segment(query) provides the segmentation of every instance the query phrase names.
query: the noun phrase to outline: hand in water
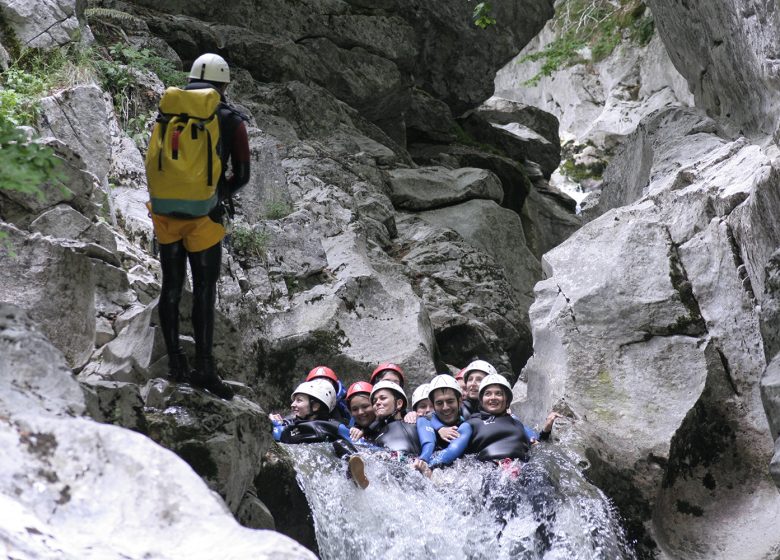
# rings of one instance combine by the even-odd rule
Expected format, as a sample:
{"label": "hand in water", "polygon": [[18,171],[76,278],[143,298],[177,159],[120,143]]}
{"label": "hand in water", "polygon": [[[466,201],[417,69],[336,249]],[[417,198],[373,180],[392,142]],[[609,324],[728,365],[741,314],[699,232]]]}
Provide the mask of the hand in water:
{"label": "hand in water", "polygon": [[547,417],[542,431],[549,432],[553,429],[554,421],[558,418],[562,418],[562,415],[554,411],[552,411]]}
{"label": "hand in water", "polygon": [[452,426],[447,427],[439,428],[438,432],[439,436],[445,441],[450,442],[458,438],[459,434],[456,427]]}
{"label": "hand in water", "polygon": [[350,437],[353,441],[356,441],[361,439],[365,436],[362,430],[356,427],[351,427],[349,431]]}

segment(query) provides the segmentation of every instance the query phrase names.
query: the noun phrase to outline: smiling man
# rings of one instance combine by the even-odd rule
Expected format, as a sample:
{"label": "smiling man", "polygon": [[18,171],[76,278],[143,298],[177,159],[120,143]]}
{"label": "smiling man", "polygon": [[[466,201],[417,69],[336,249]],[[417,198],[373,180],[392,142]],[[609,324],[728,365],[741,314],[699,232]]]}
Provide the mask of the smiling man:
{"label": "smiling man", "polygon": [[418,419],[418,430],[421,425],[428,431],[427,425],[431,426],[429,431],[436,433],[436,449],[444,451],[435,457],[425,454],[425,450],[414,464],[415,468],[426,476],[430,477],[434,468],[448,465],[463,454],[468,444],[471,433],[471,426],[465,422],[461,414],[461,392],[460,384],[450,374],[441,374],[433,378],[429,385],[429,399],[433,405],[433,413],[429,419],[423,418]]}

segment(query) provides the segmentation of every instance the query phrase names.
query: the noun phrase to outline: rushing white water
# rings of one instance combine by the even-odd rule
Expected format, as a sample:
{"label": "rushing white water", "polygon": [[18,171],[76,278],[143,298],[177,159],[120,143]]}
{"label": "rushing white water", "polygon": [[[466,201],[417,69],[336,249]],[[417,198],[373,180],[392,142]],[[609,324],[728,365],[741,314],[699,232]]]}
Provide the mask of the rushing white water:
{"label": "rushing white water", "polygon": [[520,474],[513,474],[491,463],[481,463],[467,456],[451,467],[435,471],[432,479],[426,479],[408,464],[381,453],[363,453],[370,485],[361,491],[347,478],[345,461],[336,458],[329,444],[287,445],[296,463],[299,484],[307,496],[313,514],[318,545],[323,559],[363,558],[446,559],[579,559],[634,559],[611,505],[600,491],[584,479],[573,461],[553,445],[536,445],[530,462],[521,466]]}

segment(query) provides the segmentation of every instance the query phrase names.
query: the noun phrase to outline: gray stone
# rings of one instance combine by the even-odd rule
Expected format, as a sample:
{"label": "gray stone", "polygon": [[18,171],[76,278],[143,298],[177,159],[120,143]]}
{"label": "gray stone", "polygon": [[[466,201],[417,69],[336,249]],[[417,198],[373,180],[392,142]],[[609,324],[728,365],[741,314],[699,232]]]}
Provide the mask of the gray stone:
{"label": "gray stone", "polygon": [[471,200],[459,205],[421,213],[420,217],[426,221],[437,226],[451,229],[455,231],[474,247],[492,256],[496,263],[504,269],[507,278],[513,287],[516,299],[523,309],[527,308],[533,300],[533,286],[541,277],[541,268],[538,261],[526,246],[520,217],[512,211],[502,208],[491,200]]}
{"label": "gray stone", "polygon": [[90,258],[75,251],[39,234],[28,235],[12,226],[0,223],[0,231],[8,234],[0,251],[4,252],[3,265],[0,269],[0,301],[12,302],[24,309],[32,320],[36,322],[47,336],[63,353],[71,367],[79,368],[87,362],[94,348],[95,327],[94,280]]}
{"label": "gray stone", "polygon": [[482,116],[495,125],[505,125],[516,124],[521,125],[541,136],[550,143],[556,146],[560,145],[559,128],[559,121],[554,115],[534,106],[497,96],[493,96],[482,104],[477,110]]}
{"label": "gray stone", "polygon": [[14,31],[22,45],[33,48],[51,49],[78,42],[81,37],[81,27],[78,19],[83,16],[84,5],[74,0],[34,0],[27,2],[18,2],[14,0],[0,0],[0,7],[8,24]]}
{"label": "gray stone", "polygon": [[400,209],[417,211],[443,207],[474,199],[488,199],[500,203],[503,197],[503,191],[499,179],[490,171],[472,168],[466,168],[451,170],[440,167],[413,169],[396,169],[389,172],[390,197],[395,207]]}
{"label": "gray stone", "polygon": [[521,215],[527,247],[536,258],[541,260],[542,255],[560,244],[578,229],[582,224],[581,218],[574,213],[573,209],[565,207],[557,196],[547,196],[548,190],[541,190],[534,187],[530,191],[528,196],[525,200]]}
{"label": "gray stone", "polygon": [[419,88],[413,88],[411,102],[408,110],[405,115],[405,122],[407,130],[407,138],[409,142],[443,142],[448,143],[454,141],[456,123],[448,106],[444,103]]}
{"label": "gray stone", "polygon": [[[524,57],[541,51],[560,34],[551,20],[542,32],[529,43],[517,56],[496,74],[494,97],[483,104],[489,114],[494,105],[504,105],[507,100],[538,108],[555,116],[560,122],[560,129],[582,144],[590,143],[602,150],[610,150],[620,143],[621,139],[632,132],[643,118],[660,109],[676,105],[693,106],[693,97],[689,92],[687,83],[670,60],[663,43],[656,34],[647,46],[639,47],[632,41],[623,41],[610,57],[598,62],[592,61],[560,68],[549,76],[544,76],[535,84],[524,83],[540,71],[544,61],[521,61]],[[523,120],[517,120],[542,134],[545,127],[537,127]],[[552,143],[557,144],[552,138],[546,136]]]}
{"label": "gray stone", "polygon": [[275,529],[275,522],[273,516],[267,506],[261,502],[253,492],[247,492],[241,502],[239,508],[236,513],[236,518],[243,526],[255,529]]}
{"label": "gray stone", "polygon": [[549,178],[560,162],[560,144],[552,143],[541,135],[531,130],[526,126],[519,123],[495,124],[488,120],[486,113],[472,111],[461,117],[459,122],[465,132],[476,141],[496,147],[502,153],[518,162],[532,161],[539,165],[545,178]]}
{"label": "gray stone", "polygon": [[742,130],[744,134],[756,133],[771,134],[776,132],[778,120],[776,109],[779,101],[774,85],[777,79],[776,40],[780,32],[775,3],[768,0],[753,3],[747,8],[722,2],[713,2],[697,7],[678,4],[669,0],[651,0],[647,3],[653,11],[656,28],[666,47],[670,58],[680,72],[687,80],[696,101],[696,105],[712,116],[733,123],[735,130]]}
{"label": "gray stone", "polygon": [[91,226],[90,220],[71,207],[63,204],[60,204],[42,214],[33,221],[30,225],[30,230],[39,232],[45,236],[58,237],[72,239],[79,239],[81,235]]}
{"label": "gray stone", "polygon": [[45,135],[53,136],[70,146],[79,154],[86,164],[87,170],[96,176],[101,184],[105,181],[111,165],[112,143],[109,131],[109,113],[100,88],[94,85],[79,85],[41,100],[42,113],[40,120],[40,128]]}
{"label": "gray stone", "polygon": [[95,346],[99,348],[112,340],[116,335],[111,322],[106,318],[101,316],[97,316],[96,321]]}
{"label": "gray stone", "polygon": [[87,408],[87,415],[96,421],[116,425],[143,433],[146,433],[146,421],[143,410],[144,404],[137,384],[95,380],[81,383],[85,393]]}
{"label": "gray stone", "polygon": [[66,363],[62,352],[51,345],[45,335],[21,308],[3,301],[0,305],[0,388],[0,414],[18,414],[35,410],[40,415],[82,415],[85,409],[84,395]]}
{"label": "gray stone", "polygon": [[237,511],[258,470],[257,459],[270,445],[272,440],[270,425],[266,414],[257,404],[237,395],[230,402],[220,399],[204,391],[195,390],[185,385],[171,387],[170,392],[163,393],[162,407],[146,411],[148,434],[153,440],[178,454],[215,490],[223,497],[231,512]]}
{"label": "gray stone", "polygon": [[[422,215],[401,214],[398,218],[398,255],[414,280],[413,288],[421,294],[428,312],[442,361],[462,367],[478,356],[487,359],[500,370],[512,375],[522,367],[531,352],[531,337],[527,321],[526,308],[519,305],[514,291],[501,264],[463,239],[454,230],[433,225],[422,219]],[[443,364],[437,364],[437,371],[441,371]]]}

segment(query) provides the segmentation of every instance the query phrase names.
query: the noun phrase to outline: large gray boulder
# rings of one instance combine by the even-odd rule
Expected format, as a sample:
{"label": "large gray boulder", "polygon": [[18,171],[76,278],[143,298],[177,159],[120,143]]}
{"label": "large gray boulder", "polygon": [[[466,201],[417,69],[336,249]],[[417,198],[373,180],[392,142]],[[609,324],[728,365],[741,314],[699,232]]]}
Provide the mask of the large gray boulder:
{"label": "large gray boulder", "polygon": [[312,554],[289,539],[273,532],[244,529],[232,518],[221,499],[213,493],[183,460],[137,433],[114,426],[99,424],[79,416],[84,411],[84,399],[61,354],[53,348],[17,307],[0,304],[0,382],[5,385],[0,393],[0,436],[5,454],[0,469],[0,502],[7,515],[0,528],[0,544],[29,558],[99,559],[108,555],[129,558],[174,558],[184,554],[192,558],[211,558],[215,554],[214,543],[219,543],[219,555],[229,558],[313,558]]}
{"label": "large gray boulder", "polygon": [[503,198],[503,190],[498,177],[488,170],[469,168],[450,170],[440,167],[390,170],[388,179],[391,193],[390,198],[396,208],[414,211],[426,210],[455,205],[466,200],[481,199],[493,200],[500,204]]}

